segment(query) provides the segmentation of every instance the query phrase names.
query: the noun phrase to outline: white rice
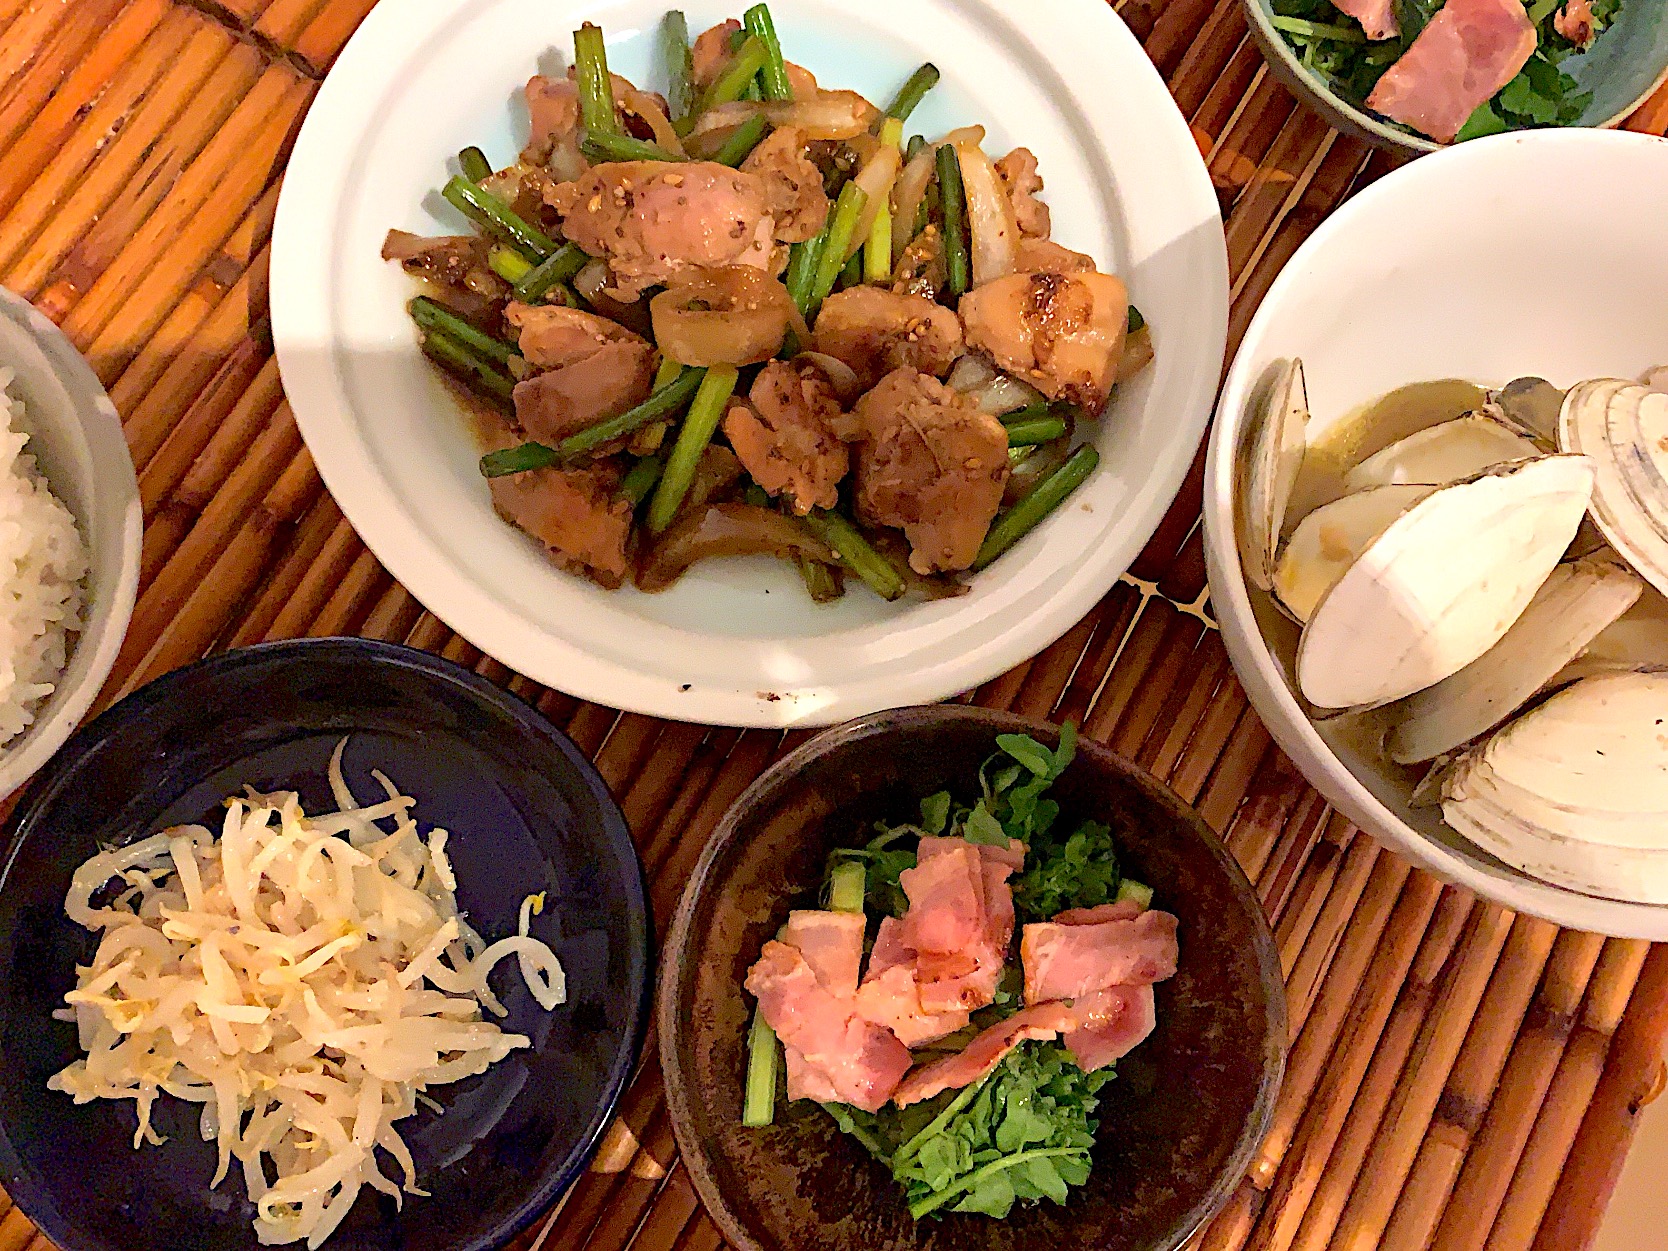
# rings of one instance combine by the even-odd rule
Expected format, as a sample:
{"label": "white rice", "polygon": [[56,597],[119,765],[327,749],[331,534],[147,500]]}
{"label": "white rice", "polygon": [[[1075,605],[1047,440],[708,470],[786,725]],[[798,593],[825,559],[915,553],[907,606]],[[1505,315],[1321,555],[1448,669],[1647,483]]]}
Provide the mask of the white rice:
{"label": "white rice", "polygon": [[82,630],[83,583],[88,567],[86,547],[71,514],[51,493],[26,446],[23,403],[8,392],[14,371],[0,366],[0,506],[0,745],[10,741],[27,728],[64,670],[70,645],[68,635]]}

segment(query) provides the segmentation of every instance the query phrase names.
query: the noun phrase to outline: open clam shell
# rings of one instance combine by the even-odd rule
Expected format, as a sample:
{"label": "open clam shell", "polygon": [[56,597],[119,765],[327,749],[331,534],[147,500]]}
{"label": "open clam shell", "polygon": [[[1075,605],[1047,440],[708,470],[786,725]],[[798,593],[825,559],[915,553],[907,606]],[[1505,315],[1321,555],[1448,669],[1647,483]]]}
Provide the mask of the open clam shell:
{"label": "open clam shell", "polygon": [[1516,867],[1562,885],[1603,896],[1654,904],[1668,903],[1668,672],[1601,675],[1576,683],[1502,729],[1462,758],[1444,782],[1443,813],[1452,828]]}
{"label": "open clam shell", "polygon": [[1279,541],[1289,500],[1303,463],[1309,415],[1302,361],[1294,358],[1279,363],[1269,380],[1255,419],[1250,424],[1239,462],[1237,536],[1247,577],[1254,586],[1266,591],[1272,588]]}
{"label": "open clam shell", "polygon": [[1548,681],[1543,689],[1555,689],[1594,674],[1659,669],[1668,670],[1668,597],[1646,586],[1635,604],[1592,639],[1587,647]]}
{"label": "open clam shell", "polygon": [[1387,702],[1436,684],[1477,659],[1504,636],[1566,551],[1592,496],[1594,468],[1584,456],[1552,455],[1488,471],[1474,480],[1439,488],[1401,515],[1369,545],[1316,606],[1299,641],[1296,667],[1301,692],[1314,705],[1336,708]]}
{"label": "open clam shell", "polygon": [[1416,485],[1396,485],[1363,490],[1323,505],[1304,517],[1282,549],[1274,572],[1273,589],[1277,602],[1299,623],[1307,622],[1317,604],[1363,552],[1365,548],[1409,508],[1430,493],[1435,488]]}
{"label": "open clam shell", "polygon": [[1565,393],[1539,376],[1513,379],[1500,389],[1489,394],[1487,409],[1507,425],[1524,435],[1539,442],[1545,451],[1557,450],[1558,420]]}
{"label": "open clam shell", "polygon": [[1394,721],[1385,744],[1392,759],[1403,764],[1434,759],[1489,731],[1518,710],[1638,599],[1645,586],[1639,578],[1612,560],[1601,558],[1562,564],[1552,571],[1516,622],[1496,644],[1475,661],[1435,685],[1405,698],[1386,712]]}
{"label": "open clam shell", "polygon": [[1346,472],[1343,485],[1351,492],[1398,484],[1442,485],[1464,479],[1492,466],[1540,456],[1543,451],[1532,440],[1514,432],[1485,413],[1472,413],[1432,426],[1392,443]]}
{"label": "open clam shell", "polygon": [[1592,516],[1613,547],[1656,589],[1668,594],[1668,395],[1624,380],[1600,379],[1573,387],[1560,410],[1559,443],[1565,450],[1591,456],[1597,469]]}

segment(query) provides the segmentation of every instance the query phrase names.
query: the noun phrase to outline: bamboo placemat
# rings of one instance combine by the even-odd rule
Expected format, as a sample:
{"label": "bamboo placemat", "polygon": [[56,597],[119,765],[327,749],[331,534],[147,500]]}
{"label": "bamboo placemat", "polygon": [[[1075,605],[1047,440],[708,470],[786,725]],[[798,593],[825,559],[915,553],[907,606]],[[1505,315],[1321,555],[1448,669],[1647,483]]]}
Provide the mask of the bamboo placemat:
{"label": "bamboo placemat", "polygon": [[[471,666],[535,703],[595,758],[631,820],[663,922],[716,819],[752,778],[804,735],[705,728],[621,713],[541,688],[480,653],[423,610],[365,549],[322,486],[283,396],[271,350],[266,299],[270,230],[288,147],[320,79],[373,0],[0,0],[0,283],[22,292],[68,332],[112,391],[138,468],[146,516],[141,596],[104,703],[206,652],[274,637],[352,633],[412,643]],[[1668,1026],[1668,948],[1571,932],[1488,905],[1417,870],[1360,834],[1310,790],[1249,709],[1207,613],[1200,530],[1201,456],[1164,524],[1127,576],[1085,619],[1037,657],[964,698],[1055,720],[1070,719],[1171,782],[1228,839],[1274,918],[1289,990],[1294,1046],[1274,1128],[1227,1209],[1196,1241],[1209,1250],[1567,1251],[1590,1243],[1643,1103],[1655,1093]],[[1234,0],[1125,0],[1117,6],[1165,77],[1205,152],[1225,212],[1233,293],[1230,353],[1271,278],[1323,216],[1389,164],[1304,111],[1266,72]],[[652,1043],[594,1168],[516,1245],[578,1251],[715,1251],[722,1243],[676,1159]],[[0,1251],[46,1251],[50,1244],[0,1195]],[[1668,123],[1667,90],[1630,123],[1659,134]]]}

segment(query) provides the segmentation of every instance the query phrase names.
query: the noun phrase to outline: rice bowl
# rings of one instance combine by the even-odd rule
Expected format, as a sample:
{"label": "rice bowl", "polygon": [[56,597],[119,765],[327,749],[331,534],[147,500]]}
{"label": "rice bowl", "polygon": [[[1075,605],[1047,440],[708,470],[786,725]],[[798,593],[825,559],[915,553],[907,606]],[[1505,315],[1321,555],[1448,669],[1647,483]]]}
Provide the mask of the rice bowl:
{"label": "rice bowl", "polygon": [[67,664],[72,639],[83,630],[84,579],[88,570],[87,547],[72,515],[53,493],[39,469],[24,426],[25,404],[10,391],[14,370],[0,366],[0,414],[5,418],[0,440],[0,586],[0,746],[10,742],[33,723],[42,701],[53,692]]}

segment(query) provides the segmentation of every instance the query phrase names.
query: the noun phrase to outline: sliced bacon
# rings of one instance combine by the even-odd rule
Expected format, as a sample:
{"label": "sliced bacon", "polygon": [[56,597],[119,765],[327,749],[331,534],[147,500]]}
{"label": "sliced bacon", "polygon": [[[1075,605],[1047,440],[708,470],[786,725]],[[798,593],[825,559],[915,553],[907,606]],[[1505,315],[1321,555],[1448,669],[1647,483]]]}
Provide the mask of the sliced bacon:
{"label": "sliced bacon", "polygon": [[798,949],[815,974],[820,985],[835,996],[849,996],[857,991],[862,958],[865,923],[863,913],[816,910],[796,910],[791,913],[780,940]]}
{"label": "sliced bacon", "polygon": [[791,1101],[808,1099],[821,1103],[836,1102],[840,1099],[831,1080],[821,1068],[809,1062],[798,1048],[784,1044],[787,1098]]}
{"label": "sliced bacon", "polygon": [[903,940],[903,922],[897,918],[888,916],[880,921],[875,941],[870,953],[867,977],[874,977],[894,966],[912,966],[915,958],[915,951]]}
{"label": "sliced bacon", "polygon": [[870,975],[856,992],[856,1010],[862,1018],[887,1029],[907,1047],[918,1047],[942,1038],[967,1025],[971,1015],[966,1011],[928,1012],[922,1008],[920,988],[915,978],[913,964],[893,964]]}
{"label": "sliced bacon", "polygon": [[1058,914],[1052,919],[1053,923],[1063,925],[1089,925],[1109,921],[1131,920],[1141,915],[1146,908],[1132,900],[1120,900],[1093,907],[1070,909]]}
{"label": "sliced bacon", "polygon": [[1011,888],[1007,884],[1016,856],[1023,861],[1023,845],[1012,841],[1007,848],[974,845],[959,837],[927,837],[918,846],[916,867],[901,874],[899,879],[911,903],[898,938],[915,953],[914,968],[922,1008],[928,1015],[972,1011],[993,1002],[1011,941],[1014,919]]}
{"label": "sliced bacon", "polygon": [[1344,13],[1357,19],[1368,39],[1376,41],[1394,38],[1400,34],[1399,22],[1394,11],[1393,0],[1334,0],[1335,6]]}
{"label": "sliced bacon", "polygon": [[1138,985],[1166,979],[1175,973],[1178,958],[1177,917],[1155,909],[1130,920],[1117,920],[1088,924],[1035,923],[1024,926],[1021,947],[1026,1003],[1035,1004],[1062,999],[1075,999],[1115,985]]}
{"label": "sliced bacon", "polygon": [[1381,76],[1366,102],[1369,108],[1441,142],[1451,142],[1475,110],[1490,99],[1517,75],[1537,47],[1537,31],[1519,0],[1448,0],[1419,34],[1404,54]]}
{"label": "sliced bacon", "polygon": [[1069,1004],[1048,1003],[1027,1008],[983,1031],[960,1052],[921,1067],[910,1074],[896,1090],[892,1100],[901,1107],[929,1098],[947,1089],[964,1087],[980,1080],[993,1071],[1007,1053],[1025,1041],[1053,1039],[1076,1025],[1077,1018]]}
{"label": "sliced bacon", "polygon": [[917,866],[900,874],[899,883],[911,903],[903,920],[902,940],[915,951],[926,953],[963,953],[980,941],[984,935],[985,921],[982,861],[977,851],[963,840],[942,840],[960,846],[950,846],[917,861]]}
{"label": "sliced bacon", "polygon": [[1156,1024],[1154,988],[1150,985],[1114,986],[1078,1000],[1072,1005],[1078,1023],[1063,1035],[1065,1045],[1081,1068],[1088,1072],[1110,1065],[1126,1054],[1151,1033]]}
{"label": "sliced bacon", "polygon": [[796,947],[774,939],[766,943],[760,957],[749,972],[744,986],[759,1000],[759,1011],[786,1045],[799,1052],[798,1079],[790,1083],[790,1097],[826,1098],[830,1090],[839,1101],[870,1111],[878,1110],[895,1090],[912,1062],[908,1048],[887,1030],[856,1015],[852,996],[833,994],[822,985],[814,969]]}

